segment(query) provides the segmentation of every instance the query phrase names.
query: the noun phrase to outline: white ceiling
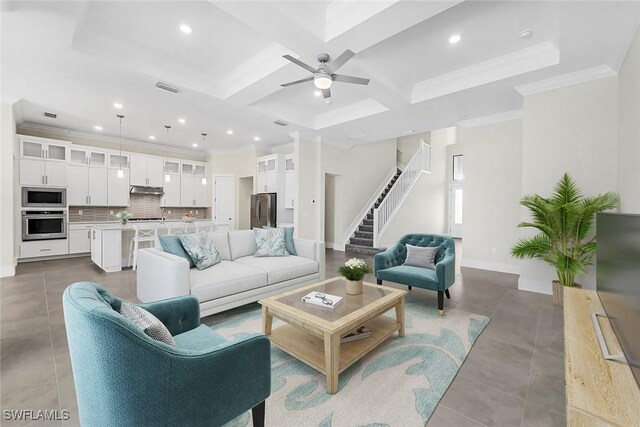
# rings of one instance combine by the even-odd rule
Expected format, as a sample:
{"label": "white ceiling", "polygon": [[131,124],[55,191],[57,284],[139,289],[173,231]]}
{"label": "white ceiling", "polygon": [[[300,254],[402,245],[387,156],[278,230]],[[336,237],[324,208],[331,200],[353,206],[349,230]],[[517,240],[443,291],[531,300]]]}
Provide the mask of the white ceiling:
{"label": "white ceiling", "polygon": [[[19,124],[34,124],[95,133],[94,125],[103,125],[102,135],[118,136],[117,113],[124,113],[123,136],[129,139],[190,149],[193,142],[200,142],[199,151],[234,150],[253,144],[269,147],[291,142],[290,132],[299,131],[302,136],[347,145],[397,137],[407,130],[423,131],[449,126],[461,121],[522,108],[522,97],[514,87],[604,65],[617,72],[640,21],[640,2],[603,2],[357,1],[119,1],[4,1],[1,10],[1,102],[16,102],[16,116]],[[371,78],[369,86],[333,83],[331,104],[314,95],[313,82],[282,88],[279,84],[306,77],[310,73],[282,58],[287,53],[315,67],[318,52],[336,57],[347,48],[357,53],[338,73]],[[155,88],[159,80],[180,88],[178,95]],[[463,37],[458,44],[450,45],[447,39],[456,32]],[[178,30],[181,24],[189,24],[194,31],[189,36]],[[522,40],[518,33],[530,28],[534,36]],[[278,118],[290,123],[282,128],[271,123]],[[44,118],[43,111],[58,113],[57,119]],[[209,134],[204,148],[201,144],[201,131]],[[125,105],[121,111],[113,107],[114,101]],[[163,125],[173,126],[167,135]],[[180,117],[186,118],[186,124],[177,123]]]}

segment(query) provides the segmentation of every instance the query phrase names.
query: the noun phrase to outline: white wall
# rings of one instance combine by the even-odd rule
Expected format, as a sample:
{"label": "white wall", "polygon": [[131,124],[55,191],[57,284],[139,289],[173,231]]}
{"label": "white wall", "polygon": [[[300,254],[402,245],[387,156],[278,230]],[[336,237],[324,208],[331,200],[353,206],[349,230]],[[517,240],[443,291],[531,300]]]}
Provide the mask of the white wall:
{"label": "white wall", "polygon": [[634,39],[619,73],[619,85],[618,89],[619,109],[618,190],[621,196],[621,212],[632,213],[640,213],[640,174],[638,168],[640,164],[640,28]]}
{"label": "white wall", "polygon": [[[463,239],[462,266],[512,273],[518,272],[518,262],[510,256],[510,250],[519,235],[517,225],[521,219],[519,200],[521,196],[522,147],[522,119],[516,119],[470,128],[461,128],[458,134],[460,143],[464,148],[464,166]],[[452,147],[449,152],[450,156],[461,151]],[[452,174],[452,168],[449,164],[448,174]]]}
{"label": "white wall", "polygon": [[[422,173],[407,195],[381,236],[379,242],[378,247],[389,247],[396,243],[402,235],[410,233],[434,233],[441,234],[446,232],[447,202],[447,186],[446,171],[447,146],[454,143],[456,138],[456,128],[447,128],[430,132],[431,156],[431,163],[432,169],[431,173]],[[418,144],[421,138],[417,138]],[[428,143],[428,138],[424,138]]]}
{"label": "white wall", "polygon": [[12,105],[4,103],[0,105],[0,148],[0,277],[15,276],[15,267],[16,263],[15,254],[14,227],[15,227],[14,218],[15,213],[14,198],[14,164],[15,142],[15,122],[13,112]]}
{"label": "white wall", "polygon": [[421,142],[424,142],[430,145],[431,137],[431,132],[423,132],[425,133],[414,134],[397,138],[397,161],[403,165],[407,165],[420,146]]}
{"label": "white wall", "polygon": [[[522,167],[522,195],[537,193],[546,196],[550,195],[555,184],[565,171],[574,178],[585,196],[594,195],[608,191],[616,191],[618,179],[617,167],[618,163],[617,143],[618,139],[618,78],[613,76],[524,97]],[[519,289],[550,293],[555,273],[551,267],[540,261],[521,261]],[[592,267],[588,276],[576,278],[585,288],[593,289],[596,285]],[[529,213],[522,207],[522,220],[529,220]],[[531,230],[521,230],[522,236],[532,234]]]}
{"label": "white wall", "polygon": [[296,196],[294,202],[294,233],[298,238],[324,241],[323,224],[323,214],[324,210],[322,202],[324,198],[324,188],[320,193],[319,188],[323,179],[321,168],[321,141],[300,140],[297,136],[294,141],[295,179],[297,186],[295,192]]}

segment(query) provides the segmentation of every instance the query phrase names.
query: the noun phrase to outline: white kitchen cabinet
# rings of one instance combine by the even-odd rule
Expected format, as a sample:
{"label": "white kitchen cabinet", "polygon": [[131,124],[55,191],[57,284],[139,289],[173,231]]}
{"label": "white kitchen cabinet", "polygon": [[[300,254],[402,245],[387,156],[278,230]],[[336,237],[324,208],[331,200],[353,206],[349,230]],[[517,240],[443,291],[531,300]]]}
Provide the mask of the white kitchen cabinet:
{"label": "white kitchen cabinet", "polygon": [[294,191],[295,179],[295,163],[294,156],[291,154],[284,156],[284,209],[294,209],[294,201],[295,195]]}
{"label": "white kitchen cabinet", "polygon": [[125,154],[119,154],[111,153],[108,157],[108,167],[110,168],[121,169],[125,170],[130,168],[130,163],[129,156]]}
{"label": "white kitchen cabinet", "polygon": [[130,159],[130,181],[131,185],[158,187],[163,187],[163,180],[164,176],[163,171],[163,160],[160,158],[150,156],[132,155]]}
{"label": "white kitchen cabinet", "polygon": [[181,175],[177,174],[169,174],[170,180],[164,182],[164,194],[162,200],[162,206],[167,207],[177,207],[181,206]]}
{"label": "white kitchen cabinet", "polygon": [[46,257],[56,255],[63,255],[68,254],[68,239],[53,239],[51,240],[25,241],[20,242],[18,249],[18,259],[29,258]]}
{"label": "white kitchen cabinet", "polygon": [[197,180],[195,183],[195,189],[194,193],[195,199],[195,206],[200,207],[205,207],[210,206],[209,188],[208,183],[202,183],[202,177],[196,176]]}
{"label": "white kitchen cabinet", "polygon": [[109,168],[107,171],[107,205],[110,206],[124,207],[129,206],[129,169],[123,169],[123,177],[117,177],[118,169]]}
{"label": "white kitchen cabinet", "polygon": [[100,229],[94,226],[91,230],[91,260],[106,272],[110,272],[121,271],[122,267],[122,231],[120,228],[112,229]]}
{"label": "white kitchen cabinet", "polygon": [[91,260],[99,266],[102,264],[102,235],[100,231],[92,227],[90,237],[91,235],[90,251],[91,249]]}
{"label": "white kitchen cabinet", "polygon": [[107,166],[107,153],[100,151],[92,150],[88,148],[73,147],[69,149],[69,157],[68,164],[83,164],[103,167]]}
{"label": "white kitchen cabinet", "polygon": [[257,175],[257,187],[256,191],[259,193],[277,192],[277,172],[264,172]]}
{"label": "white kitchen cabinet", "polygon": [[209,207],[208,184],[202,184],[202,177],[191,175],[181,175],[181,185],[180,198],[182,207]]}
{"label": "white kitchen cabinet", "polygon": [[107,169],[103,167],[95,167],[84,165],[69,165],[67,169],[68,184],[67,191],[68,206],[107,206],[107,194],[108,188]]}
{"label": "white kitchen cabinet", "polygon": [[65,162],[67,161],[67,143],[57,142],[53,140],[49,140],[42,138],[38,138],[22,137],[20,141],[21,152],[21,158],[26,158]]}
{"label": "white kitchen cabinet", "polygon": [[24,158],[20,160],[20,185],[31,185],[55,187],[64,187],[67,185],[66,176],[66,171],[67,165],[64,163],[49,162],[45,160],[40,160],[34,159]]}
{"label": "white kitchen cabinet", "polygon": [[69,247],[68,254],[89,253],[91,250],[91,231],[88,225],[85,224],[79,225],[69,224],[68,241]]}
{"label": "white kitchen cabinet", "polygon": [[256,193],[275,192],[282,191],[283,189],[279,187],[279,177],[282,173],[281,168],[281,155],[277,154],[266,156],[264,156],[257,159]]}

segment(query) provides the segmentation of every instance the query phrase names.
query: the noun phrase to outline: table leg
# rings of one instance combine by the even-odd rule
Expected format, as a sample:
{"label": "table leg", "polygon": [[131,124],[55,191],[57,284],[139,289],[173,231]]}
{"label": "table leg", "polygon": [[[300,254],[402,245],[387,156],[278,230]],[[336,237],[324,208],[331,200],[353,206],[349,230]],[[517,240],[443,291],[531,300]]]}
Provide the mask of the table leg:
{"label": "table leg", "polygon": [[327,387],[329,393],[334,394],[338,391],[338,387],[339,355],[340,355],[340,338],[338,334],[332,334],[328,332],[324,332],[325,365],[326,363]]}
{"label": "table leg", "polygon": [[405,299],[403,296],[395,307],[396,311],[396,316],[397,322],[401,323],[400,324],[400,328],[398,332],[398,333],[400,337],[404,337],[405,335]]}
{"label": "table leg", "polygon": [[272,330],[272,324],[273,318],[268,312],[268,308],[263,306],[262,309],[262,313],[263,333],[266,335],[270,335]]}

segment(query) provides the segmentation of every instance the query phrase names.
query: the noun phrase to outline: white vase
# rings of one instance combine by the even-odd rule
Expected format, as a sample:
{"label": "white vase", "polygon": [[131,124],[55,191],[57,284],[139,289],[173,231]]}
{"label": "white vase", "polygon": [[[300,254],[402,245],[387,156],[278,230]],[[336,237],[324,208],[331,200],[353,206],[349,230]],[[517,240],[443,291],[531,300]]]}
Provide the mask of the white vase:
{"label": "white vase", "polygon": [[345,290],[346,294],[351,295],[358,295],[362,294],[363,290],[363,280],[358,280],[354,281],[346,279],[345,278],[346,284],[346,288]]}

